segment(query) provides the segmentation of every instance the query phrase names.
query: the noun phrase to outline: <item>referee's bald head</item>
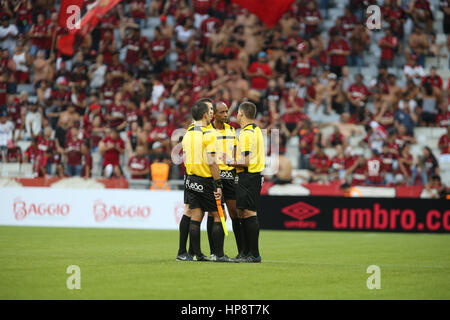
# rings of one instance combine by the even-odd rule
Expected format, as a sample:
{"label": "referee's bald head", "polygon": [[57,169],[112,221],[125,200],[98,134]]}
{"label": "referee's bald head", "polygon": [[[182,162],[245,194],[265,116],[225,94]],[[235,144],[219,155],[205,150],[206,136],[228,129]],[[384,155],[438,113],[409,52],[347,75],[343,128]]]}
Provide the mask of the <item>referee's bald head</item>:
{"label": "referee's bald head", "polygon": [[240,104],[239,109],[247,119],[254,120],[256,119],[256,106],[254,103],[250,102],[244,102]]}

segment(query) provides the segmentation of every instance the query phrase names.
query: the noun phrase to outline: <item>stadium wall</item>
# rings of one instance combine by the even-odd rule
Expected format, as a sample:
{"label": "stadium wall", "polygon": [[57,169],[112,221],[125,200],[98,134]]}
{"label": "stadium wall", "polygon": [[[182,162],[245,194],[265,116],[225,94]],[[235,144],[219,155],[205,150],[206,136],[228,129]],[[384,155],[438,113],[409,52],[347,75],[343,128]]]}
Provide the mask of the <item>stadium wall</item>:
{"label": "stadium wall", "polygon": [[281,196],[262,196],[260,207],[265,209],[258,212],[261,229],[291,230],[313,230],[399,232],[450,233],[450,211],[448,199],[435,199],[377,198],[366,198],[322,197],[313,196],[305,197]]}
{"label": "stadium wall", "polygon": [[[110,228],[157,229],[176,230],[184,210],[183,191],[160,191],[117,189],[68,189],[33,187],[0,187],[0,225],[19,226],[36,226]],[[365,231],[396,232],[425,232],[450,233],[450,211],[447,200],[414,199],[400,198],[355,198],[312,196],[305,197],[297,196],[263,196],[261,198],[259,217],[261,229],[294,230]],[[227,227],[231,230],[231,221],[227,218]],[[204,222],[201,228],[207,227]]]}
{"label": "stadium wall", "polygon": [[13,187],[0,188],[0,225],[21,226],[85,227],[102,228],[166,229],[178,229],[178,223],[182,216],[184,208],[182,191],[158,191],[119,189],[99,189],[95,190],[46,188],[34,187],[19,188]]}

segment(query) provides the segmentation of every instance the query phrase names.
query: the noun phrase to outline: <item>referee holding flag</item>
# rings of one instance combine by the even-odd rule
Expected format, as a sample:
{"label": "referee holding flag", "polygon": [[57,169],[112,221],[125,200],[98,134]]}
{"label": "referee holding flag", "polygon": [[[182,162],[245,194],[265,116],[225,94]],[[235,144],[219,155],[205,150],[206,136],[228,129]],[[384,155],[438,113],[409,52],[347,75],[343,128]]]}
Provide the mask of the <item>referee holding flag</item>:
{"label": "referee holding flag", "polygon": [[227,160],[226,162],[230,167],[235,167],[238,175],[238,183],[236,193],[236,205],[239,216],[242,220],[244,255],[238,262],[261,262],[261,257],[259,251],[259,224],[257,216],[257,212],[263,180],[262,172],[265,167],[265,152],[263,136],[260,128],[255,124],[256,114],[256,105],[250,102],[243,102],[238,109],[237,120],[241,128],[236,156],[236,159]]}

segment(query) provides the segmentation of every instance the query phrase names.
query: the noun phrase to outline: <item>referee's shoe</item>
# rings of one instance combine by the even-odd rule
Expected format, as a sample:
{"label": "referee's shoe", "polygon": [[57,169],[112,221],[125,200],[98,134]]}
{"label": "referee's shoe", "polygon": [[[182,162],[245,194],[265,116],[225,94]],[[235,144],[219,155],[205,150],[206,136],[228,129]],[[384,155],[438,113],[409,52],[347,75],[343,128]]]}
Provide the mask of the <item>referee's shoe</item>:
{"label": "referee's shoe", "polygon": [[212,254],[209,260],[215,262],[232,262],[234,263],[241,262],[233,258],[231,258],[226,255],[224,255],[220,257],[214,254]]}
{"label": "referee's shoe", "polygon": [[193,257],[187,253],[185,253],[177,255],[176,260],[177,261],[193,261]]}

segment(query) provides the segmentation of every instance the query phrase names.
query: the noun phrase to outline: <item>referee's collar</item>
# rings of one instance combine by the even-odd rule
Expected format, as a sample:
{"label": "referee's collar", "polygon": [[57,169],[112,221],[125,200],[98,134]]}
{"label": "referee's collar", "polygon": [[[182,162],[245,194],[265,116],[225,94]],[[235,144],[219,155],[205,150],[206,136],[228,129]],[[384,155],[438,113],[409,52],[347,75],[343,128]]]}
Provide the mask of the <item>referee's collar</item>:
{"label": "referee's collar", "polygon": [[250,126],[252,126],[253,129],[257,127],[258,126],[254,123],[250,123],[248,124],[244,127],[242,128],[243,130]]}

